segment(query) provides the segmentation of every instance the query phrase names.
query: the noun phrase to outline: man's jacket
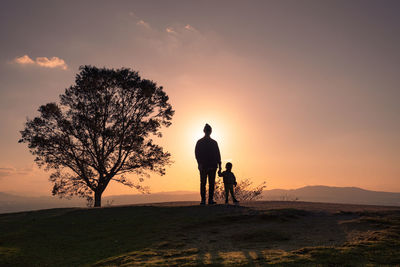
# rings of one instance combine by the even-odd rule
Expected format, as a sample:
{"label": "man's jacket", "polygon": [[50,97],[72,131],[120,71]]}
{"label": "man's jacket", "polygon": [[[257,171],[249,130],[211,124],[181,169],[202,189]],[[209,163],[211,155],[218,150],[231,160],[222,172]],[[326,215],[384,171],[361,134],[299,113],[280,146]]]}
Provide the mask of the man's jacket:
{"label": "man's jacket", "polygon": [[198,163],[199,169],[211,169],[215,168],[216,169],[218,164],[221,162],[221,158],[219,149],[218,144],[217,142],[209,137],[203,137],[197,141],[195,149],[195,153],[196,159]]}

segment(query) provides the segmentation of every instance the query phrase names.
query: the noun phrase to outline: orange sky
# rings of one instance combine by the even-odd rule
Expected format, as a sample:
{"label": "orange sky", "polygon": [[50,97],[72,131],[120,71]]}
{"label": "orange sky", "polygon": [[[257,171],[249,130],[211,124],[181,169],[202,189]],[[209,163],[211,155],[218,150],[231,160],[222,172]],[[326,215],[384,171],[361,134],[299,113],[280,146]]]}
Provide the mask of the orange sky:
{"label": "orange sky", "polygon": [[[39,105],[58,100],[58,95],[73,82],[79,66],[85,64],[110,67],[129,67],[139,71],[143,78],[152,79],[164,87],[176,112],[171,126],[159,142],[172,154],[174,162],[163,177],[153,175],[145,182],[153,192],[182,190],[199,191],[199,179],[194,154],[195,142],[201,137],[204,124],[209,123],[213,128],[212,137],[218,141],[224,163],[229,160],[233,163],[233,170],[238,178],[251,178],[256,185],[266,181],[268,188],[296,188],[308,185],[355,186],[365,189],[400,192],[400,139],[399,98],[399,33],[398,2],[387,1],[384,6],[376,2],[350,3],[337,1],[324,5],[317,1],[311,1],[307,4],[282,1],[219,2],[207,1],[197,3],[184,1],[162,2],[97,2],[96,7],[83,2],[77,7],[67,3],[54,4],[50,1],[41,3],[43,8],[28,1],[23,6],[9,2],[1,12],[0,34],[7,37],[0,58],[0,122],[2,126],[0,130],[0,192],[13,192],[23,194],[50,194],[49,175],[36,168],[25,144],[16,144],[26,116],[33,117]],[[129,188],[111,184],[104,195],[137,193]],[[70,20],[70,13],[74,12],[74,21]]]}

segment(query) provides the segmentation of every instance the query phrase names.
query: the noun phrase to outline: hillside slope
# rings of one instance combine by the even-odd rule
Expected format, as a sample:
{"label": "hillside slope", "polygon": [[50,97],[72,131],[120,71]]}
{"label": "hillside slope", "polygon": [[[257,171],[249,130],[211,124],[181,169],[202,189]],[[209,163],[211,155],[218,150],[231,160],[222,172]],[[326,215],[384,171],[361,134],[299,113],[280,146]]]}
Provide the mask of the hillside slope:
{"label": "hillside slope", "polygon": [[294,202],[251,202],[236,206],[217,205],[213,206],[200,206],[195,203],[178,202],[147,205],[89,209],[76,208],[72,209],[57,209],[0,215],[0,266],[120,266],[136,266],[140,265],[155,266],[168,266],[181,265],[194,266],[203,265],[226,266],[261,265],[297,266],[302,265],[358,266],[370,264],[375,265],[400,265],[400,207],[390,207]]}

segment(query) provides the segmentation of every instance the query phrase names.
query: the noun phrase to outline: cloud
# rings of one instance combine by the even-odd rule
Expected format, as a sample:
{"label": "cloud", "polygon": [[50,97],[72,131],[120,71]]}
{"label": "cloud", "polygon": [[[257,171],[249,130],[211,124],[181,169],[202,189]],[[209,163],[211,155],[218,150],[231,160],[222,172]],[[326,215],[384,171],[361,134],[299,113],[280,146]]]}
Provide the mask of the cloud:
{"label": "cloud", "polygon": [[29,166],[29,167],[22,168],[6,167],[0,167],[0,178],[3,177],[15,175],[27,175],[33,172],[34,170],[33,166]]}
{"label": "cloud", "polygon": [[136,25],[147,29],[151,29],[151,27],[149,23],[145,21],[133,11],[129,11],[128,14],[128,15],[130,18],[129,22],[130,21],[132,21],[136,22]]}
{"label": "cloud", "polygon": [[166,25],[162,27],[152,26],[151,30],[146,31],[136,37],[138,42],[140,42],[144,49],[152,49],[154,53],[158,53],[163,57],[173,56],[176,57],[177,51],[179,54],[186,53],[192,55],[190,56],[204,54],[215,53],[220,50],[220,46],[221,40],[218,35],[213,32],[203,32],[188,24],[177,23],[170,25]]}
{"label": "cloud", "polygon": [[0,166],[0,177],[10,176],[11,175],[15,173],[15,169],[13,168],[1,168]]}
{"label": "cloud", "polygon": [[192,26],[189,24],[187,24],[184,28],[187,30],[192,31],[196,31],[196,29]]}
{"label": "cloud", "polygon": [[198,32],[194,27],[189,24],[184,25],[186,26],[178,25],[173,26],[175,27],[168,27],[164,30],[168,33],[173,34],[181,34],[179,35],[187,34],[189,32],[194,33],[198,33]]}
{"label": "cloud", "polygon": [[36,60],[36,64],[42,67],[51,68],[58,68],[58,67],[64,70],[68,69],[67,68],[67,66],[64,60],[57,57],[53,57],[49,59],[50,58],[44,57],[37,57]]}
{"label": "cloud", "polygon": [[15,62],[22,65],[30,64],[34,64],[35,63],[26,53],[24,56],[18,57],[15,58],[14,61]]}
{"label": "cloud", "polygon": [[167,33],[176,34],[176,31],[171,27],[167,27],[166,30]]}
{"label": "cloud", "polygon": [[50,68],[60,68],[64,70],[66,70],[68,67],[64,60],[58,57],[51,57],[50,59],[46,57],[37,57],[35,61],[32,59],[26,54],[25,55],[20,57],[16,57],[14,60],[15,63],[22,65],[36,65],[41,67]]}
{"label": "cloud", "polygon": [[140,26],[142,26],[148,29],[150,29],[151,28],[149,23],[148,23],[143,20],[139,20],[136,24]]}

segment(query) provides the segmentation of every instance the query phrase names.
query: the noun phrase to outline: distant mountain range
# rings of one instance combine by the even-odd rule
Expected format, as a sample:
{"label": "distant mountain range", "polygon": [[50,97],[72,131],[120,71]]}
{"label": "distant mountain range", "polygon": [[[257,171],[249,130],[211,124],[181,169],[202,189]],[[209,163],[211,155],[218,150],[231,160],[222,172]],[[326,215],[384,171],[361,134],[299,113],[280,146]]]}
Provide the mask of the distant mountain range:
{"label": "distant mountain range", "polygon": [[[296,201],[322,202],[356,204],[381,205],[400,206],[400,193],[396,193],[372,191],[354,187],[340,187],[318,186],[308,186],[297,189],[288,190],[278,189],[267,190],[263,192],[261,200]],[[67,200],[49,196],[37,197],[26,197],[0,192],[0,213],[24,211],[53,208],[74,207],[86,207],[86,200],[78,199]],[[104,197],[102,202],[104,206],[152,203],[162,202],[183,201],[199,201],[200,197],[198,192],[186,191],[175,191],[171,192],[164,192],[148,194],[117,195]]]}
{"label": "distant mountain range", "polygon": [[[74,207],[86,207],[86,202],[84,199],[74,198],[69,200],[51,196],[31,197],[19,196],[19,195],[0,192],[0,213],[36,210],[43,209],[57,208]],[[121,205],[138,204],[177,201],[199,201],[199,193],[187,191],[174,191],[172,192],[163,192],[148,194],[117,195],[113,196],[105,196],[102,200],[102,206]]]}
{"label": "distant mountain range", "polygon": [[263,194],[263,200],[278,200],[291,201],[296,200],[314,202],[322,202],[352,204],[381,205],[400,206],[400,193],[373,191],[363,189],[355,187],[341,187],[319,186],[308,186],[297,189],[287,190],[280,189],[266,190]]}

